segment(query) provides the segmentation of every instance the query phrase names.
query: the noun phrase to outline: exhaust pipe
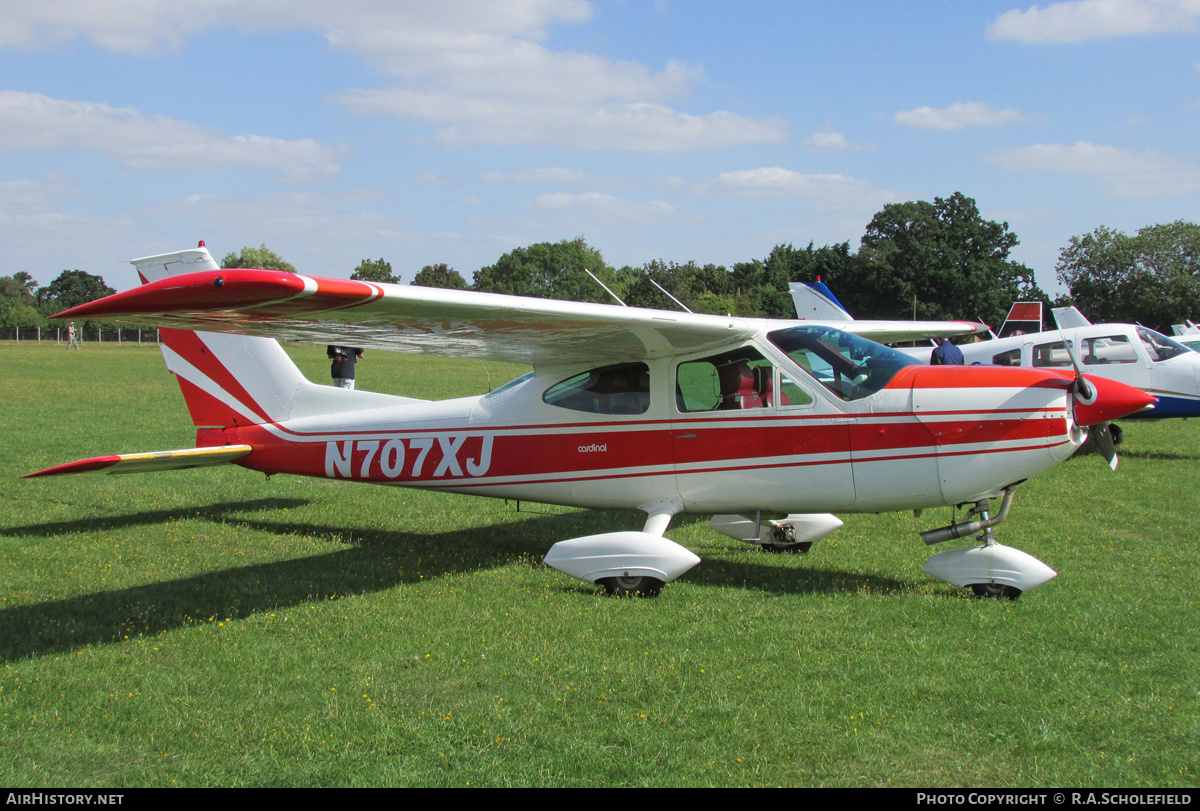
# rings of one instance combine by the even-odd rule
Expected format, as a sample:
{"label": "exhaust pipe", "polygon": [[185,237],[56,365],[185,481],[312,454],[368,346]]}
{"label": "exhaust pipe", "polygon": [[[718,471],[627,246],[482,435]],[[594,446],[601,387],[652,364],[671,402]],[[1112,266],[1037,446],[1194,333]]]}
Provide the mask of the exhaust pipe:
{"label": "exhaust pipe", "polygon": [[987,500],[982,500],[983,510],[978,509],[978,504],[975,512],[982,515],[980,519],[962,522],[920,533],[922,539],[928,546],[949,540],[970,536],[991,529],[1006,520],[1011,506],[1014,491],[1011,487],[1005,489],[999,512],[992,518],[987,518]]}

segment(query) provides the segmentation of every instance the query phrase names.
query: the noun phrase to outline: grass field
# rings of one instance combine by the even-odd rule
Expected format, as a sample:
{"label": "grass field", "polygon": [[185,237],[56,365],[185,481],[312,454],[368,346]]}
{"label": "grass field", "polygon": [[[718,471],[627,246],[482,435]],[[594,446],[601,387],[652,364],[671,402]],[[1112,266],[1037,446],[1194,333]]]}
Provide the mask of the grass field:
{"label": "grass field", "polygon": [[[1036,555],[1061,576],[1015,602],[977,600],[920,572],[930,553],[916,532],[946,523],[950,511],[843,517],[847,525],[804,556],[762,554],[710,531],[703,516],[681,516],[667,533],[704,561],[655,600],[616,600],[542,566],[541,557],[556,539],[641,526],[641,515],[546,507],[283,476],[270,478],[234,467],[139,476],[96,475],[20,481],[18,475],[83,456],[191,446],[194,434],[177,388],[154,347],[87,345],[81,353],[24,343],[0,346],[0,426],[5,475],[0,481],[0,785],[17,786],[983,786],[1197,787],[1200,764],[1200,592],[1200,426],[1192,422],[1128,423],[1118,472],[1088,451],[1021,489],[998,539]],[[359,387],[432,398],[482,392],[521,370],[367,352]],[[328,380],[323,348],[290,349],[311,380]]]}

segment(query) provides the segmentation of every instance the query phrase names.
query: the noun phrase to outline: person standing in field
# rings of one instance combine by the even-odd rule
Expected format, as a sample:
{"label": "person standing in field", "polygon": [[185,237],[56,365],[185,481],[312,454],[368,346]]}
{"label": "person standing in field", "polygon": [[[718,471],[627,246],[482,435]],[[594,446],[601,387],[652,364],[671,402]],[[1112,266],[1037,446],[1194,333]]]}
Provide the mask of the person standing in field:
{"label": "person standing in field", "polygon": [[74,322],[73,321],[69,323],[68,332],[68,351],[73,347],[77,350],[81,349],[76,339],[76,331]]}
{"label": "person standing in field", "polygon": [[355,365],[358,359],[364,356],[364,350],[360,348],[336,346],[327,346],[327,357],[332,358],[331,375],[335,385],[341,388],[353,390],[355,386]]}

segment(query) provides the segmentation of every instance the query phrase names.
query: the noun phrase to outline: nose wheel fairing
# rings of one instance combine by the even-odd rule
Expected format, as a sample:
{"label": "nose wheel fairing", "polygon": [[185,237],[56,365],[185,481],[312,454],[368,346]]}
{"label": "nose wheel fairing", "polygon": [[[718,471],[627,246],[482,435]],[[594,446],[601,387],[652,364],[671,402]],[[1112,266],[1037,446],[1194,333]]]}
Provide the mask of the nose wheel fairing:
{"label": "nose wheel fairing", "polygon": [[977,596],[1014,599],[1022,593],[1045,583],[1057,576],[1056,572],[1036,558],[1022,551],[997,543],[994,538],[993,528],[1007,519],[1013,496],[1013,487],[1005,489],[1000,509],[994,518],[990,516],[988,499],[980,499],[967,515],[965,521],[922,533],[922,538],[928,544],[940,543],[947,540],[972,536],[979,541],[979,545],[935,554],[923,567],[923,572],[962,588],[970,588]]}

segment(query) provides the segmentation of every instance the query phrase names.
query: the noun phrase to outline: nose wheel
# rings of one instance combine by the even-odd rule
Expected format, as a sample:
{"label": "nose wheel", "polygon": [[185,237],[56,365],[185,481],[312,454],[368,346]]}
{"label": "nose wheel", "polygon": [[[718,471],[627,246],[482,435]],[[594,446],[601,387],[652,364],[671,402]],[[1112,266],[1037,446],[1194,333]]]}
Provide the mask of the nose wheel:
{"label": "nose wheel", "polygon": [[970,587],[975,596],[982,598],[1015,600],[1022,594],[1021,590],[1012,586],[996,583],[988,583],[984,584],[971,584]]}
{"label": "nose wheel", "polygon": [[662,580],[647,576],[626,576],[605,578],[599,581],[604,587],[607,594],[620,597],[625,596],[655,597],[659,594],[665,585]]}

